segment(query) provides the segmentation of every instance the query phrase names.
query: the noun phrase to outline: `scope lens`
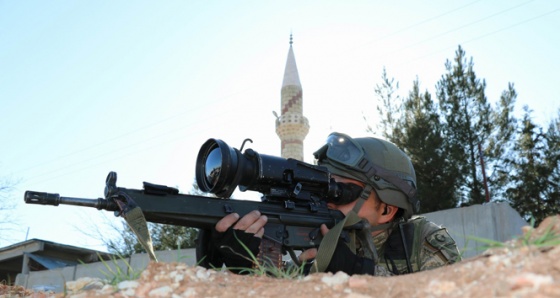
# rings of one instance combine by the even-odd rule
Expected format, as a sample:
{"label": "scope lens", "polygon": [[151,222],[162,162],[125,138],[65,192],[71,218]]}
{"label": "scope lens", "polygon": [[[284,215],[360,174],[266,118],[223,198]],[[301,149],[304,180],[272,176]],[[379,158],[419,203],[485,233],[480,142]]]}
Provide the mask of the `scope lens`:
{"label": "scope lens", "polygon": [[210,188],[213,188],[218,180],[222,169],[222,155],[219,148],[215,147],[208,155],[205,164],[205,178],[207,183]]}

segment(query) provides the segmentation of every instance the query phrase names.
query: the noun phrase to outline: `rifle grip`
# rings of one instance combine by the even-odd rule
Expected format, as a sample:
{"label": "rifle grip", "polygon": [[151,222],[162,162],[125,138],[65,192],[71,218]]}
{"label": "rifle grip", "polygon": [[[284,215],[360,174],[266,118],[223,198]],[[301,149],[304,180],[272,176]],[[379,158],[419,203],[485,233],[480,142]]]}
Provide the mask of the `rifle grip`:
{"label": "rifle grip", "polygon": [[35,191],[26,191],[24,197],[24,199],[25,203],[30,204],[36,204],[47,205],[58,206],[60,201],[60,195],[56,193],[37,192]]}

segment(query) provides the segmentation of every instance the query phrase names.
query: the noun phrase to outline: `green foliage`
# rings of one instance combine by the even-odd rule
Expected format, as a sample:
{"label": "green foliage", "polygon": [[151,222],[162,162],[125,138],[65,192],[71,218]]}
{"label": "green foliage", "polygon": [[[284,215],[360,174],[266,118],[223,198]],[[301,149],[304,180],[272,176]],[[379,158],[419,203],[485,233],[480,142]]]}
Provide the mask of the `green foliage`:
{"label": "green foliage", "polygon": [[[160,224],[148,222],[147,224],[152,240],[153,247],[155,251],[172,250],[195,247],[195,242],[199,232],[197,228]],[[126,257],[136,253],[147,253],[134,233],[129,227],[124,220],[120,219],[117,224],[109,224],[110,228],[115,236],[109,236],[106,231],[97,231],[93,236],[101,240],[110,253],[117,254]],[[195,182],[190,194],[198,195],[202,194]]]}
{"label": "green foliage", "polygon": [[[111,263],[109,263],[100,257],[100,259],[104,266],[107,271],[100,272],[107,278],[108,283],[114,286],[118,285],[120,282],[130,280],[135,280],[139,278],[142,271],[140,270],[134,270],[130,265],[126,258],[122,256],[114,257],[111,259]],[[126,266],[126,271],[122,269],[119,263],[124,263]],[[110,265],[113,264],[113,266]]]}
{"label": "green foliage", "polygon": [[254,255],[246,245],[234,234],[235,237],[244,250],[248,253],[248,257],[243,255],[239,254],[239,256],[246,259],[254,264],[253,268],[238,268],[230,267],[225,269],[232,270],[238,270],[242,273],[246,273],[253,276],[268,276],[277,278],[288,279],[300,278],[300,277],[304,276],[305,263],[303,263],[299,266],[291,265],[279,268],[273,265],[273,262],[263,261],[265,262],[259,262],[258,257]]}
{"label": "green foliage", "polygon": [[532,246],[540,248],[544,248],[556,246],[560,245],[560,235],[553,230],[554,222],[548,226],[544,228],[543,234],[538,236],[534,234],[535,229],[534,228],[536,224],[536,220],[533,217],[530,224],[531,228],[524,234],[518,237],[513,241],[505,242],[501,242],[489,239],[482,238],[476,237],[468,237],[471,239],[485,244],[484,249],[497,248],[503,248],[508,247],[513,248],[517,248],[525,246]]}
{"label": "green foliage", "polygon": [[475,241],[483,244],[481,247],[476,249],[478,252],[488,250],[486,249],[495,248],[500,248],[505,247],[508,245],[506,243],[490,239],[473,236],[468,236],[467,239]]}
{"label": "green foliage", "polygon": [[538,224],[548,216],[560,213],[560,132],[560,118],[552,122],[546,132],[531,120],[529,108],[525,106],[525,113],[522,120],[516,143],[514,147],[516,154],[509,162],[511,169],[509,174],[511,183],[506,191],[508,198],[512,205],[522,216],[534,218]]}
{"label": "green foliage", "polygon": [[489,172],[488,183],[490,187],[490,192],[496,198],[505,198],[505,190],[510,182],[510,178],[509,174],[511,170],[510,162],[512,157],[515,153],[514,149],[517,125],[518,121],[513,114],[517,94],[512,83],[510,83],[507,90],[503,91],[499,101],[496,106],[491,116],[492,121],[495,125],[495,130],[488,140],[488,144],[486,148],[485,155],[492,157],[494,163],[488,168]]}
{"label": "green foliage", "polygon": [[[400,118],[402,110],[402,100],[398,94],[399,85],[394,78],[389,78],[384,67],[382,75],[382,84],[377,84],[374,91],[378,100],[382,102],[377,107],[377,111],[380,116],[379,118],[379,122],[375,128],[368,126],[367,131],[384,137],[390,139],[393,132],[397,124],[395,123]],[[363,118],[367,121],[366,117]]]}
{"label": "green foliage", "polygon": [[485,94],[486,82],[477,78],[474,69],[474,64],[472,58],[467,62],[464,50],[459,46],[453,63],[448,60],[445,65],[447,71],[436,85],[437,95],[441,109],[440,110],[445,126],[443,133],[445,141],[444,148],[449,158],[460,173],[456,178],[463,189],[461,201],[466,204],[479,204],[485,201],[481,176],[478,145],[481,144],[485,146],[494,128],[491,117],[492,111]]}
{"label": "green foliage", "polygon": [[[413,88],[410,92],[408,97],[403,99],[394,95],[398,86],[393,79],[389,79],[385,70],[382,77],[383,84],[376,87],[376,93],[384,106],[378,106],[378,111],[382,119],[379,128],[383,131],[383,136],[403,150],[411,159],[416,171],[418,194],[421,199],[421,213],[430,212],[455,207],[457,203],[459,185],[456,178],[458,174],[454,165],[447,157],[447,153],[444,149],[445,142],[442,123],[438,111],[438,107],[428,92],[421,93],[418,80],[414,82]],[[369,131],[374,132],[370,126]]]}
{"label": "green foliage", "polygon": [[436,85],[436,101],[429,92],[421,92],[417,78],[408,96],[403,98],[398,95],[399,84],[383,70],[380,84],[376,85],[375,93],[379,103],[377,107],[380,120],[376,128],[368,127],[368,131],[386,138],[394,143],[409,155],[416,169],[418,192],[421,202],[421,213],[430,212],[454,207],[485,203],[488,186],[490,200],[508,202],[523,216],[540,222],[547,216],[560,213],[560,110],[558,117],[551,122],[547,129],[543,129],[532,121],[527,107],[524,119],[516,119],[514,113],[517,96],[514,85],[510,82],[493,107],[485,96],[486,82],[475,75],[473,58],[467,60],[465,51],[459,45],[454,59],[445,63],[446,71]]}
{"label": "green foliage", "polygon": [[419,189],[419,197],[424,198],[447,198],[435,200],[426,199],[421,206],[421,212],[427,212],[451,208],[457,206],[457,190],[459,186],[456,179],[457,173],[453,164],[449,162],[445,151],[441,149],[445,144],[442,125],[434,102],[428,92],[421,94],[419,90],[419,82],[416,80],[410,93],[404,102],[405,115],[399,123],[398,130],[394,131],[394,142],[403,149],[410,157],[415,167]]}
{"label": "green foliage", "polygon": [[[152,240],[153,247],[155,251],[172,250],[195,247],[195,241],[198,235],[198,229],[189,227],[160,224],[152,223],[148,223],[148,227]],[[120,230],[118,228],[118,237],[108,239],[104,239],[104,243],[110,253],[113,253],[127,257],[136,253],[146,253],[145,249],[144,249],[134,233],[123,220]]]}
{"label": "green foliage", "polygon": [[195,247],[195,241],[198,235],[198,229],[188,227],[169,225],[158,224],[154,224],[151,230],[154,245],[154,249],[159,250],[166,250],[184,248],[190,248]]}

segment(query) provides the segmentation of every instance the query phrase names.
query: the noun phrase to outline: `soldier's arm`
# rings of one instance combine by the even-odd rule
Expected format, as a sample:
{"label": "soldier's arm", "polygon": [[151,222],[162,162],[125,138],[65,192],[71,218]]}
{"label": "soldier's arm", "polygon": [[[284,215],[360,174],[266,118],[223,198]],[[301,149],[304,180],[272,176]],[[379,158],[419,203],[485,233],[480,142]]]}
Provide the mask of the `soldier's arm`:
{"label": "soldier's arm", "polygon": [[426,270],[435,268],[458,262],[461,260],[461,256],[455,241],[448,232],[447,229],[435,226],[438,227],[430,231],[424,238],[424,242],[421,249],[420,256],[420,270]]}

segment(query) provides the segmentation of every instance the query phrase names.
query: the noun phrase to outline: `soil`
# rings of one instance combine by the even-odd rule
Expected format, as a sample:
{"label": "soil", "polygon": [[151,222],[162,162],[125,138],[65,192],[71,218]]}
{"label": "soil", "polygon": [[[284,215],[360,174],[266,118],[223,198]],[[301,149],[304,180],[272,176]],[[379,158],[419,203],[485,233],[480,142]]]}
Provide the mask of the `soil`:
{"label": "soil", "polygon": [[[123,281],[115,286],[105,285],[98,280],[84,279],[67,283],[67,294],[36,293],[20,288],[0,287],[0,297],[171,297],[340,297],[349,298],[372,297],[560,297],[560,214],[546,219],[537,229],[524,228],[524,235],[518,239],[505,243],[499,247],[490,249],[481,255],[441,268],[407,275],[390,277],[379,277],[360,275],[349,276],[343,273],[331,274],[320,273],[294,279],[282,279],[263,276],[246,276],[233,274],[225,271],[208,270],[200,267],[190,267],[182,263],[151,263],[142,273],[140,279],[133,281]],[[554,239],[543,244],[543,239],[549,240]]]}

